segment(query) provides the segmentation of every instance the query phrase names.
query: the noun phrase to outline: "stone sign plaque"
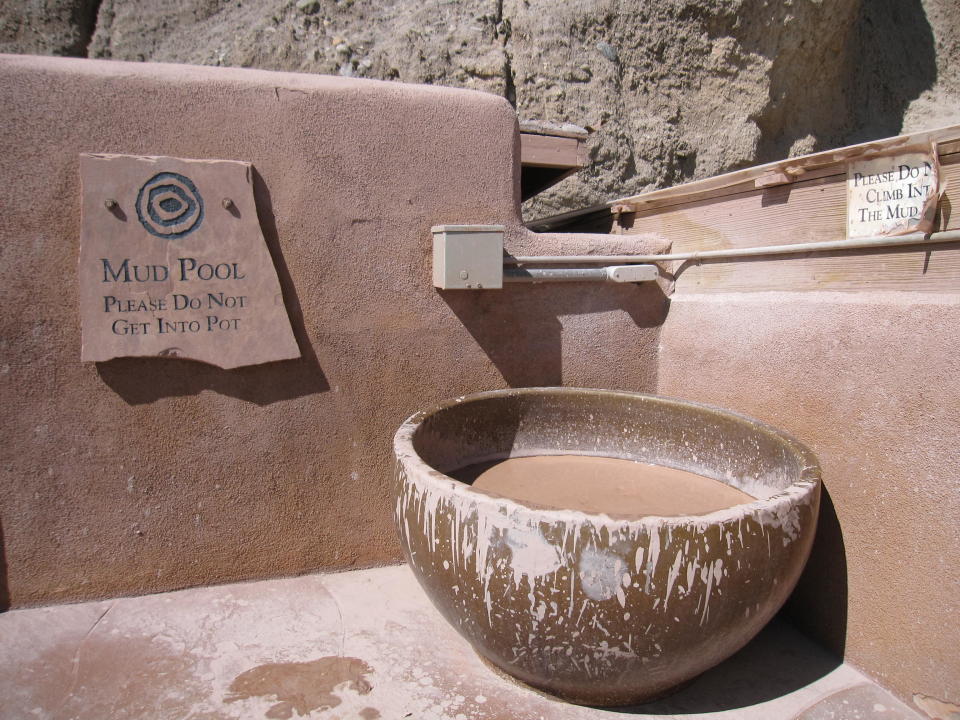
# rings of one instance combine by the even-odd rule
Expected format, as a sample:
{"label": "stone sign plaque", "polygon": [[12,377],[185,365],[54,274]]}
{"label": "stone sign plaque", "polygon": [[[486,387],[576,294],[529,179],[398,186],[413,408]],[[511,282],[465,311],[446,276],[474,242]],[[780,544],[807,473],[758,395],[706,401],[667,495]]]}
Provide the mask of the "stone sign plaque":
{"label": "stone sign plaque", "polygon": [[894,154],[849,161],[847,172],[847,236],[851,238],[900,235],[931,230],[939,196],[939,167],[936,154],[929,147],[900,149]]}
{"label": "stone sign plaque", "polygon": [[251,163],[99,154],[83,154],[80,158],[82,189],[82,220],[79,271],[83,361],[102,361],[125,356],[182,357],[230,368],[300,357],[273,263],[260,228],[253,192]]}

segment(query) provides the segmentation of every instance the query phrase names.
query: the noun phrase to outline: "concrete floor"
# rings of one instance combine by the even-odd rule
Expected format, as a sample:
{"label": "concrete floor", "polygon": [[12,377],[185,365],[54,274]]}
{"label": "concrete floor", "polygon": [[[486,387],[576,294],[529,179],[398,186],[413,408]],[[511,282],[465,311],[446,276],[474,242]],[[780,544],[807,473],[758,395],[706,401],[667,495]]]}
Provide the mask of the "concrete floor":
{"label": "concrete floor", "polygon": [[920,717],[854,669],[838,662],[784,623],[775,622],[741,652],[668,699],[633,709],[606,710],[569,705],[529,690],[491,671],[433,608],[405,566],[193,589],[149,596],[0,613],[0,718],[56,718],[57,720],[275,718],[309,717],[325,720],[427,719],[478,720],[580,720],[623,717],[729,720],[900,720]]}

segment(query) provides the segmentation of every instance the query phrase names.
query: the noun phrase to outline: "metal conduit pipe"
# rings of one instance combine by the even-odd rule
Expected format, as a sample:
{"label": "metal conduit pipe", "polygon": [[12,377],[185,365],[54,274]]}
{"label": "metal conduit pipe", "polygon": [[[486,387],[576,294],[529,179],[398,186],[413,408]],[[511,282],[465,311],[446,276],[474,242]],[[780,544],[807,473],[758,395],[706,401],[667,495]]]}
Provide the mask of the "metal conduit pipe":
{"label": "metal conduit pipe", "polygon": [[[926,234],[921,233],[899,236],[880,236],[854,239],[719,250],[696,251],[666,254],[605,256],[601,255],[539,256],[504,257],[504,265],[532,264],[611,263],[650,263],[681,260],[730,259],[771,255],[798,254],[813,252],[907,246],[924,244],[956,242],[960,241],[960,229]],[[505,272],[504,281],[508,280]]]}
{"label": "metal conduit pipe", "polygon": [[659,275],[659,269],[654,265],[647,264],[643,265],[613,266],[594,268],[554,268],[550,269],[504,268],[503,273],[503,282],[604,282],[627,283],[655,280]]}
{"label": "metal conduit pipe", "polygon": [[595,268],[543,269],[522,269],[518,268],[504,269],[503,282],[560,282],[607,281],[606,268]]}

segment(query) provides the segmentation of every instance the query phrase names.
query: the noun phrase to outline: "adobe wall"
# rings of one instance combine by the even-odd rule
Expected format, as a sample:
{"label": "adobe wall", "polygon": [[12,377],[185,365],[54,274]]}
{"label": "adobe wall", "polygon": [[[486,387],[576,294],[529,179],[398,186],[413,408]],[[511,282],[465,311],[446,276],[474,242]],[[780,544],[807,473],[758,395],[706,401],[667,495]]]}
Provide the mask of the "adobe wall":
{"label": "adobe wall", "polygon": [[[405,417],[431,402],[473,391],[510,386],[562,384],[654,391],[656,343],[666,303],[658,287],[542,286],[478,292],[437,292],[430,283],[431,225],[451,223],[500,223],[508,226],[506,245],[515,252],[645,251],[655,245],[634,239],[528,235],[518,214],[518,137],[514,112],[503,98],[468,91],[259,71],[0,55],[0,180],[3,190],[0,237],[0,398],[4,439],[0,447],[0,605],[20,606],[157,591],[199,584],[398,562],[401,557],[393,526],[391,436]],[[277,268],[302,358],[228,371],[176,359],[123,359],[81,364],[77,269],[80,216],[78,155],[81,151],[245,160],[254,163],[258,215]]]}
{"label": "adobe wall", "polygon": [[[396,426],[413,411],[442,398],[496,387],[560,384],[654,391],[737,409],[791,431],[820,454],[828,498],[813,559],[793,603],[793,616],[809,631],[905,696],[918,692],[957,702],[957,612],[958,478],[960,306],[955,293],[676,293],[668,305],[659,287],[551,285],[478,292],[438,292],[430,286],[430,225],[448,223],[503,223],[510,251],[521,253],[637,252],[662,246],[635,236],[535,236],[523,230],[518,213],[518,145],[514,112],[502,98],[457,90],[258,71],[2,56],[0,60],[0,174],[4,195],[0,224],[0,459],[0,605],[21,606],[400,561],[393,525],[390,442]],[[77,264],[80,218],[78,158],[83,151],[247,160],[254,164],[258,211],[304,358],[230,371],[174,359],[121,359],[95,364],[80,363]]]}
{"label": "adobe wall", "polygon": [[[960,703],[960,627],[950,620],[960,611],[960,570],[954,560],[960,533],[960,468],[956,437],[960,436],[960,342],[956,330],[960,314],[960,242],[922,246],[740,258],[734,261],[705,260],[673,263],[674,291],[662,333],[658,365],[658,392],[737,410],[787,430],[809,445],[821,459],[825,492],[813,555],[786,612],[797,625],[910,701],[914,693]],[[706,181],[620,201],[637,209],[622,221],[628,233],[656,234],[672,241],[672,252],[726,250],[847,239],[849,216],[858,217],[858,203],[848,200],[847,175],[862,148],[846,148],[847,159],[826,152],[789,161],[810,170],[766,185],[781,164],[747,169]],[[892,151],[908,142],[937,148],[941,193],[934,230],[957,231],[960,177],[960,125],[877,144]]]}
{"label": "adobe wall", "polygon": [[960,537],[960,467],[957,444],[960,431],[960,301],[956,293],[868,292],[675,293],[662,332],[658,392],[734,409],[781,427],[808,444],[820,457],[826,494],[812,558],[788,609],[792,621],[908,700],[916,693],[958,703],[960,627],[956,622],[960,573],[955,557]]}

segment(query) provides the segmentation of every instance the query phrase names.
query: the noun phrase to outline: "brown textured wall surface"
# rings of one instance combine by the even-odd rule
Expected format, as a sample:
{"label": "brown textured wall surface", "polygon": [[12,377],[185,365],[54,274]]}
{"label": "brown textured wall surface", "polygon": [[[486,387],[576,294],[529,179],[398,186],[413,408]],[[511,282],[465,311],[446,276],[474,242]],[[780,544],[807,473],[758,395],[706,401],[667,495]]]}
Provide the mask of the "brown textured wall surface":
{"label": "brown textured wall surface", "polygon": [[[390,438],[411,412],[447,397],[497,387],[560,384],[644,390],[717,404],[758,417],[797,435],[820,455],[826,493],[818,543],[793,605],[793,617],[809,631],[906,697],[915,691],[957,703],[960,684],[956,549],[960,524],[956,438],[960,435],[960,305],[954,293],[752,293],[673,296],[665,326],[666,302],[658,287],[550,285],[479,292],[437,292],[430,286],[430,225],[448,223],[504,223],[508,249],[522,254],[643,251],[663,246],[640,236],[535,236],[522,229],[518,213],[516,119],[505,99],[464,91],[270,72],[4,56],[0,58],[0,178],[3,187],[0,243],[0,608],[399,561],[392,520]],[[85,151],[247,160],[255,165],[258,210],[304,358],[231,371],[170,359],[121,359],[99,364],[81,364],[76,272],[80,221],[78,155]]]}
{"label": "brown textured wall surface", "polygon": [[957,445],[960,434],[960,303],[956,294],[907,293],[774,293],[674,295],[661,338],[659,393],[736,409],[785,429],[809,445],[821,460],[825,493],[818,536],[808,568],[788,608],[795,623],[906,698],[918,692],[955,703],[960,701],[960,641],[957,548],[960,543],[960,468]]}
{"label": "brown textured wall surface", "polygon": [[[510,385],[562,384],[654,390],[656,341],[667,303],[657,287],[522,287],[474,293],[436,292],[430,282],[431,225],[449,223],[502,223],[508,226],[507,248],[519,252],[653,249],[649,240],[530,235],[520,224],[516,189],[518,173],[515,113],[503,98],[467,91],[259,71],[3,56],[0,60],[0,180],[4,189],[0,228],[0,469],[0,602],[16,606],[148,592],[197,584],[395,562],[401,558],[392,521],[390,440],[397,427],[412,411],[453,395]],[[79,234],[78,155],[82,151],[246,160],[254,163],[258,209],[303,358],[231,371],[172,359],[125,359],[82,365],[76,272]]]}

